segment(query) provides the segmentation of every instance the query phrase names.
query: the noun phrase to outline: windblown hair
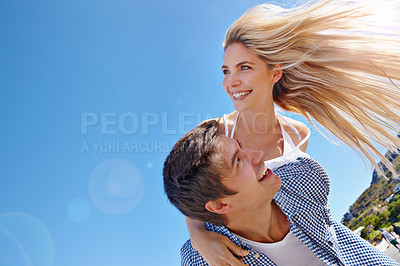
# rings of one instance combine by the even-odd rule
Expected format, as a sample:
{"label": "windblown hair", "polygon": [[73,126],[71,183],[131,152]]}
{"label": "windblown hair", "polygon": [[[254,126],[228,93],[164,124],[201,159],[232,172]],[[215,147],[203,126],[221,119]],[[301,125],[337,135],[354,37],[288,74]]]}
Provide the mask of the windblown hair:
{"label": "windblown hair", "polygon": [[212,223],[216,225],[223,225],[224,218],[218,214],[210,212],[205,208],[205,204],[209,201],[215,200],[226,195],[232,195],[236,193],[226,188],[222,183],[220,179],[225,170],[229,168],[226,161],[218,150],[222,148],[219,141],[219,136],[222,131],[217,121],[214,120],[203,123],[189,132],[176,143],[165,161],[163,171],[164,189],[171,203],[180,210],[181,213],[190,218],[198,220]]}
{"label": "windblown hair", "polygon": [[[368,160],[383,174],[376,161],[380,159],[394,175],[394,168],[373,144],[378,144],[386,147],[391,151],[396,151],[400,146],[400,140],[396,135],[400,127],[400,36],[399,5],[392,1],[380,1],[375,5],[368,0],[356,1],[321,0],[290,9],[284,9],[276,6],[265,4],[257,6],[248,11],[232,24],[227,31],[223,45],[225,50],[232,43],[239,42],[245,45],[249,51],[257,55],[271,67],[282,64],[283,76],[275,85],[273,91],[274,102],[285,110],[301,114],[316,128],[312,120],[317,122],[339,139],[356,151],[363,158]],[[389,12],[394,12],[396,20],[384,30],[374,18],[386,19],[377,16],[375,11],[383,6],[387,7]]]}

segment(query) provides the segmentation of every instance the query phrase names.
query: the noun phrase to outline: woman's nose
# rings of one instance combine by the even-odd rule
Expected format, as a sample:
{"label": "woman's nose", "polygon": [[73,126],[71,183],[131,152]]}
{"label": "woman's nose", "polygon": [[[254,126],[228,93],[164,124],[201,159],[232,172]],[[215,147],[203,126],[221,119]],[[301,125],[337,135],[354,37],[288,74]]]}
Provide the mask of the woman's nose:
{"label": "woman's nose", "polygon": [[228,78],[227,85],[230,87],[228,88],[233,88],[239,85],[240,85],[240,79],[237,73],[231,73]]}

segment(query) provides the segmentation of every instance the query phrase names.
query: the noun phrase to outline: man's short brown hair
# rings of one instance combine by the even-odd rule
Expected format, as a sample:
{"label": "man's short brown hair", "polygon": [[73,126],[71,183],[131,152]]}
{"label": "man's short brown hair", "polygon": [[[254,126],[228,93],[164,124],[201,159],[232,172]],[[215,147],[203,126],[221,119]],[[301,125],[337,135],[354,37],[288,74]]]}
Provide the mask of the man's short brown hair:
{"label": "man's short brown hair", "polygon": [[223,225],[223,218],[218,214],[206,210],[205,205],[208,201],[212,201],[227,195],[232,195],[236,193],[229,190],[221,183],[220,178],[224,170],[227,166],[226,160],[222,157],[220,142],[220,136],[222,129],[217,121],[213,120],[203,123],[189,132],[176,143],[165,161],[163,170],[164,188],[170,202],[182,212],[187,217],[198,220],[212,223],[216,225]]}

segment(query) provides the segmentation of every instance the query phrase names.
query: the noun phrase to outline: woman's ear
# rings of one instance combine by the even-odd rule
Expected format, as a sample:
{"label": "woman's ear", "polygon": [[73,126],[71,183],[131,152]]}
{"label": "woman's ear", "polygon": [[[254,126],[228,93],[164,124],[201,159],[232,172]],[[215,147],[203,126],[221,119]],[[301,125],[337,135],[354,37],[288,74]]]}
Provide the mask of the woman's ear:
{"label": "woman's ear", "polygon": [[208,201],[205,205],[205,207],[208,211],[219,214],[224,214],[228,212],[230,208],[230,207],[229,203],[222,201],[224,200],[218,199],[213,201]]}
{"label": "woman's ear", "polygon": [[[276,64],[278,65],[274,65],[273,74],[273,82],[275,83],[279,81],[282,76],[283,72],[283,70],[281,69],[283,65],[281,64]],[[278,68],[280,69],[277,69]]]}

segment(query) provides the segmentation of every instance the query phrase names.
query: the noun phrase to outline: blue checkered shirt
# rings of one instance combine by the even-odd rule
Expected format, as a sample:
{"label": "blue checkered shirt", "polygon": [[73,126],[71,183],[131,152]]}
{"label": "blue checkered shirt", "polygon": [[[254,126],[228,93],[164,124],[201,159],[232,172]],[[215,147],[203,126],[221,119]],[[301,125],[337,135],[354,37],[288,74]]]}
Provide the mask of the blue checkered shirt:
{"label": "blue checkered shirt", "polygon": [[[279,192],[275,195],[274,199],[277,204],[286,215],[290,223],[290,229],[296,237],[302,241],[315,255],[328,265],[355,265],[364,266],[383,265],[387,266],[400,264],[395,261],[356,235],[340,223],[332,219],[327,200],[330,188],[329,179],[325,171],[317,161],[306,157],[302,157],[278,168],[273,172],[282,178],[282,186]],[[207,230],[219,233],[228,237],[236,244],[250,253],[242,261],[248,265],[277,265],[266,255],[254,250],[237,238],[225,227],[206,223]],[[200,255],[191,245],[189,239],[181,249],[182,265],[208,265]]]}

